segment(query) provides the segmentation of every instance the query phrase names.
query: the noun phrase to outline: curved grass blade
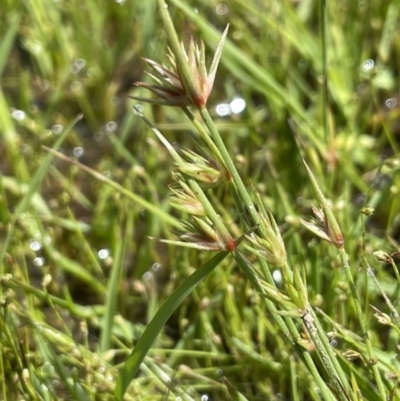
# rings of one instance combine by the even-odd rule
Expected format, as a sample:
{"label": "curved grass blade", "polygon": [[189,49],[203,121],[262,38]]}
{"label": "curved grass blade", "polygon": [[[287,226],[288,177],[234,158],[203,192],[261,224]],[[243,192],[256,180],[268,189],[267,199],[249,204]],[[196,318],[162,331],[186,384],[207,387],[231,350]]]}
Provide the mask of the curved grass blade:
{"label": "curved grass blade", "polygon": [[115,399],[121,401],[127,388],[139,369],[140,365],[154,341],[163,328],[169,318],[184,300],[208,274],[210,274],[228,254],[228,252],[220,252],[198,269],[183,282],[170,296],[163,304],[157,312],[147,327],[130,355],[127,359],[121,371],[116,385],[115,394]]}

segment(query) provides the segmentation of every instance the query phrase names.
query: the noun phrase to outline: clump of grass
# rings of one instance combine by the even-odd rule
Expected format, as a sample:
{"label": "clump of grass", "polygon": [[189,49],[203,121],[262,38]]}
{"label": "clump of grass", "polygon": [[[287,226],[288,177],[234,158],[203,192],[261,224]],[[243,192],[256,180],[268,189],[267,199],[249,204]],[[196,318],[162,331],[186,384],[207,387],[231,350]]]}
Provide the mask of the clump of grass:
{"label": "clump of grass", "polygon": [[[395,357],[400,326],[396,306],[399,277],[396,262],[398,219],[395,79],[398,75],[398,7],[395,2],[370,2],[364,5],[320,2],[317,8],[308,3],[253,4],[236,1],[215,13],[208,3],[197,13],[189,2],[157,0],[163,27],[154,24],[155,1],[142,6],[111,3],[103,10],[94,2],[77,5],[48,2],[38,5],[6,4],[2,19],[0,116],[4,124],[0,189],[1,248],[0,377],[1,399],[219,399],[253,400],[264,398],[367,400],[397,399],[398,365]],[[211,106],[239,93],[247,107],[243,114],[220,118]],[[190,38],[185,48],[179,40],[189,29],[216,50],[209,63],[205,45]],[[153,83],[142,77],[138,61],[144,55]],[[4,59],[21,68],[16,76]],[[121,94],[128,90],[135,103]],[[392,157],[378,160],[382,152]]]}

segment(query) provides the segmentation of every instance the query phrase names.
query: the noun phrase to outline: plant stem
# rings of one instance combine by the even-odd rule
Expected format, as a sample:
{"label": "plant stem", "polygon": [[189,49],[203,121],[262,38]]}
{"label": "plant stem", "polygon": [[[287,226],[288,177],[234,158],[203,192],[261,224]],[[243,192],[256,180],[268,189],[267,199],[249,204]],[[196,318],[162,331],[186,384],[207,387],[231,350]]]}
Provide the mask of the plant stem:
{"label": "plant stem", "polygon": [[344,247],[339,248],[339,253],[342,263],[343,268],[346,276],[347,281],[349,284],[356,312],[357,318],[358,318],[362,333],[362,336],[365,340],[367,354],[368,358],[368,362],[372,369],[378,389],[380,398],[382,401],[386,400],[386,394],[384,386],[376,361],[376,359],[373,354],[371,342],[369,337],[360,302],[358,297],[357,292],[353,278],[350,269],[349,259]]}

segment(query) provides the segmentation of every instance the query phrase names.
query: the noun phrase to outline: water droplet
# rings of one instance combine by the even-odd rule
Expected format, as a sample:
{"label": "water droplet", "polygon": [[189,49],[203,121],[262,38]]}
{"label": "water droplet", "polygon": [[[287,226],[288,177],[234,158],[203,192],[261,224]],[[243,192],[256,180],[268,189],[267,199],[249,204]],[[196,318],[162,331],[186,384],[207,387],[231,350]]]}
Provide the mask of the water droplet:
{"label": "water droplet", "polygon": [[282,275],[281,271],[277,269],[278,270],[274,270],[272,274],[273,279],[276,284],[281,284],[282,280]]}
{"label": "water droplet", "polygon": [[364,205],[365,201],[365,196],[363,195],[359,195],[358,197],[357,195],[356,201],[356,205],[360,206],[363,205]]}
{"label": "water droplet", "polygon": [[40,86],[42,91],[45,92],[50,88],[50,84],[48,80],[43,80],[42,82],[41,80]]}
{"label": "water droplet", "polygon": [[23,142],[20,146],[20,149],[21,153],[25,153],[23,154],[29,153],[31,149],[29,145],[24,143]]}
{"label": "water droplet", "polygon": [[375,271],[372,267],[368,267],[367,270],[367,275],[370,276],[375,276]]}
{"label": "water droplet", "polygon": [[231,109],[229,105],[230,104],[225,103],[221,103],[216,106],[216,109],[215,109],[218,116],[223,117],[227,116],[231,114]]}
{"label": "water droplet", "polygon": [[98,142],[100,142],[104,140],[104,133],[100,131],[96,132],[94,135],[94,139]]}
{"label": "water droplet", "polygon": [[100,259],[107,259],[105,258],[109,257],[110,253],[108,249],[102,249],[98,251],[98,255]]}
{"label": "water droplet", "polygon": [[227,5],[225,4],[219,4],[216,8],[216,12],[217,14],[222,16],[223,15],[224,15],[228,14],[229,10]]}
{"label": "water droplet", "polygon": [[105,171],[102,173],[105,177],[110,178],[111,176],[111,172],[109,171]]}
{"label": "water droplet", "polygon": [[282,394],[281,393],[277,393],[275,396],[275,398],[279,400],[282,399]]}
{"label": "water droplet", "polygon": [[133,107],[134,114],[140,114],[142,113],[144,108],[142,104],[138,103],[139,104],[135,104],[134,109]]}
{"label": "water droplet", "polygon": [[378,157],[378,162],[381,163],[382,163],[386,160],[387,156],[388,155],[382,154],[381,153]]}
{"label": "water droplet", "polygon": [[374,67],[374,61],[372,59],[368,59],[363,62],[363,68],[365,71],[369,71],[373,69]]}
{"label": "water droplet", "polygon": [[124,4],[125,2],[125,0],[116,0],[114,1],[118,4]]}
{"label": "water droplet", "polygon": [[73,153],[75,157],[79,157],[83,155],[84,151],[85,150],[81,147],[76,147],[73,149]]}
{"label": "water droplet", "polygon": [[51,237],[47,235],[45,237],[44,235],[43,242],[45,245],[50,245],[51,243]]}
{"label": "water droplet", "polygon": [[82,88],[82,86],[81,82],[77,81],[73,81],[71,84],[71,90],[76,92],[81,90]]}
{"label": "water droplet", "polygon": [[161,264],[159,263],[154,263],[152,266],[152,270],[156,272],[157,271],[161,268]]}
{"label": "water droplet", "polygon": [[298,197],[296,200],[297,203],[299,204],[303,204],[304,202],[304,198],[302,197]]}
{"label": "water droplet", "polygon": [[385,101],[385,104],[387,108],[392,109],[396,107],[397,103],[396,99],[394,98],[390,98]]}
{"label": "water droplet", "polygon": [[42,246],[40,242],[36,240],[34,240],[30,242],[30,247],[34,252],[35,250],[35,252],[40,250]]}
{"label": "water droplet", "polygon": [[60,383],[59,380],[53,380],[52,385],[54,387],[58,387]]}
{"label": "water droplet", "polygon": [[98,371],[99,371],[100,374],[102,374],[106,371],[105,367],[99,367]]}
{"label": "water droplet", "polygon": [[143,276],[142,275],[144,281],[148,281],[152,279],[153,277],[153,276],[152,272],[148,271],[144,273]]}
{"label": "water droplet", "polygon": [[240,98],[235,98],[230,104],[230,106],[232,113],[237,114],[241,114],[239,113],[243,112],[246,107],[246,103],[244,99]]}
{"label": "water droplet", "polygon": [[87,71],[87,75],[88,77],[92,77],[94,74],[94,68],[89,68]]}
{"label": "water droplet", "polygon": [[194,13],[196,13],[197,14],[198,12],[198,8],[194,7],[196,8],[193,8]]}
{"label": "water droplet", "polygon": [[109,121],[106,125],[106,127],[107,131],[112,132],[116,130],[118,126],[116,122],[112,121]]}
{"label": "water droplet", "polygon": [[45,261],[46,260],[42,257],[37,257],[33,260],[33,264],[36,266],[40,267],[44,265]]}
{"label": "water droplet", "polygon": [[86,63],[86,61],[82,58],[77,58],[74,63],[74,64],[79,70],[85,67]]}
{"label": "water droplet", "polygon": [[331,347],[336,348],[337,348],[338,344],[337,340],[331,340],[330,343]]}
{"label": "water droplet", "polygon": [[70,65],[70,71],[72,74],[76,74],[79,73],[80,69],[79,67],[74,64],[76,63],[74,63]]}
{"label": "water droplet", "polygon": [[208,395],[202,395],[200,401],[208,401]]}
{"label": "water droplet", "polygon": [[57,274],[55,278],[58,284],[59,283],[61,284],[65,282],[64,275],[62,273],[58,273],[60,274]]}
{"label": "water droplet", "polygon": [[362,94],[363,94],[367,93],[368,89],[368,86],[365,84],[360,84],[359,86],[358,84],[357,91]]}
{"label": "water droplet", "polygon": [[21,110],[14,110],[12,113],[12,117],[15,119],[19,121],[24,120],[25,116],[25,112]]}
{"label": "water droplet", "polygon": [[216,371],[216,375],[219,377],[223,376],[223,374],[224,374],[222,369],[217,369]]}
{"label": "water droplet", "polygon": [[54,124],[52,128],[52,132],[56,135],[60,134],[62,132],[63,128],[64,127],[60,124]]}

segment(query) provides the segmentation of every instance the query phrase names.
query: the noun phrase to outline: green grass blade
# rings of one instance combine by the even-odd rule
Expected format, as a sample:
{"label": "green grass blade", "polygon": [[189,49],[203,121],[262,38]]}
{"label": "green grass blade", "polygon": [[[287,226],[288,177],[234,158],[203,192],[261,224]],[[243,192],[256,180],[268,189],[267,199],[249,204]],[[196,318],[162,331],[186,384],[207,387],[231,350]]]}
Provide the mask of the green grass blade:
{"label": "green grass blade", "polygon": [[8,29],[0,45],[0,77],[2,76],[4,68],[8,59],[8,56],[11,50],[14,43],[15,38],[18,31],[20,20],[20,15],[17,14],[13,16]]}
{"label": "green grass blade", "polygon": [[115,399],[122,400],[124,394],[131,381],[135,376],[141,363],[145,357],[152,344],[163,328],[169,318],[184,300],[208,274],[210,274],[228,254],[228,252],[220,252],[198,269],[181,284],[162,305],[152,320],[149,324],[130,355],[126,361],[120,373],[115,390]]}

